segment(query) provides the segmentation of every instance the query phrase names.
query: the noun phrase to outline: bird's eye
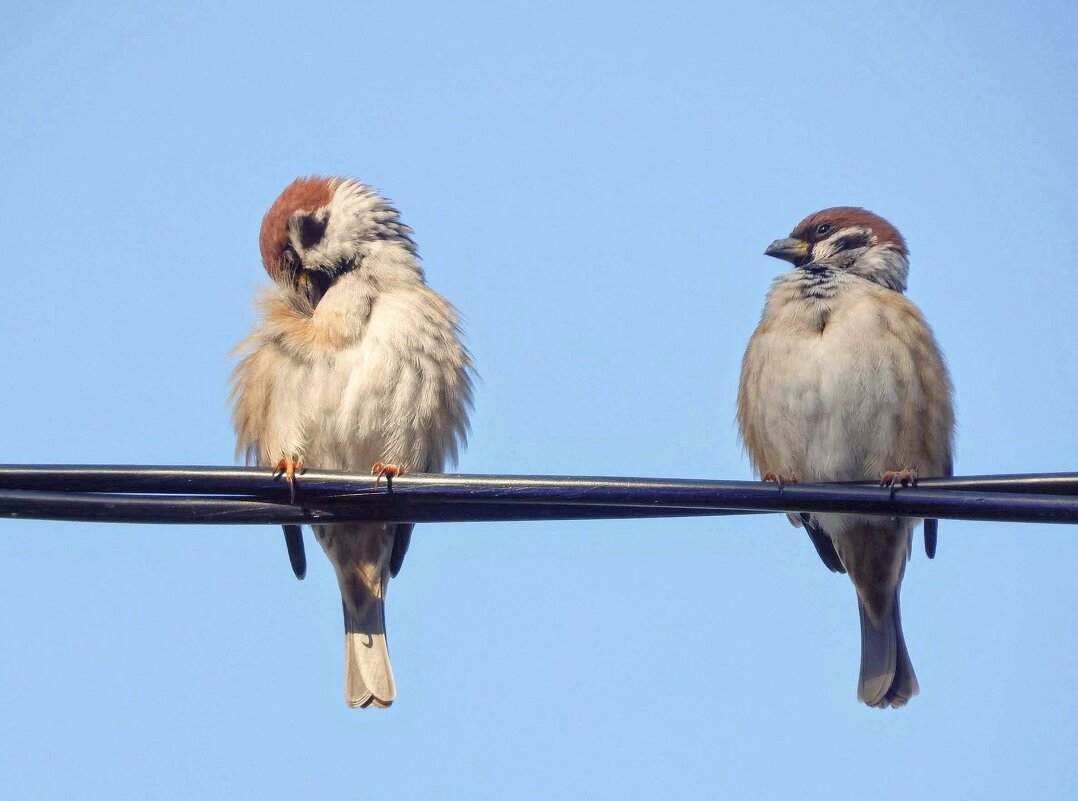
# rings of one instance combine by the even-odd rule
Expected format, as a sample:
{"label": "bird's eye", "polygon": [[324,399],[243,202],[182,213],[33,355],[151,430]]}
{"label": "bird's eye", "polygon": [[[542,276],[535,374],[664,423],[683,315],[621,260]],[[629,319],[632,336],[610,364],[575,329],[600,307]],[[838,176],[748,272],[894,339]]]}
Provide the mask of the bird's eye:
{"label": "bird's eye", "polygon": [[822,223],[817,226],[815,233],[819,236],[825,236],[833,230],[833,226],[829,223]]}
{"label": "bird's eye", "polygon": [[289,280],[294,282],[296,276],[301,266],[299,257],[292,245],[288,243],[282,252],[280,261],[283,274],[287,276]]}

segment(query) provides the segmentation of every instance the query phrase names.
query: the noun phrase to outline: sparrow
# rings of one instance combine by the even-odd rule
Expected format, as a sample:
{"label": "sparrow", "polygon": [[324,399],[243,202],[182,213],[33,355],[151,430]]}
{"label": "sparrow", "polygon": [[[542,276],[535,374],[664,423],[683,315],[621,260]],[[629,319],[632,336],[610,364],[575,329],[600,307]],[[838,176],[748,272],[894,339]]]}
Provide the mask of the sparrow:
{"label": "sparrow", "polygon": [[[291,183],[274,202],[262,221],[259,242],[263,265],[272,282],[256,302],[262,319],[234,352],[242,357],[233,371],[231,398],[238,450],[250,463],[277,468],[295,489],[295,476],[306,467],[373,472],[390,477],[407,471],[438,472],[455,459],[466,438],[474,374],[472,359],[462,342],[458,312],[427,284],[410,228],[401,223],[398,211],[372,188],[354,179],[306,176]],[[345,628],[346,700],[350,707],[388,707],[397,695],[386,642],[384,602],[388,580],[398,574],[410,540],[413,524],[363,522],[312,526],[315,536],[333,565],[342,595]],[[293,567],[301,577],[303,550],[298,527],[285,527]]]}
{"label": "sparrow", "polygon": [[[812,214],[796,226],[789,237],[772,242],[764,254],[790,262],[794,268],[776,278],[768,294],[762,317],[748,344],[741,368],[737,415],[740,436],[756,473],[768,480],[809,482],[876,480],[892,487],[916,481],[917,476],[951,476],[954,422],[951,381],[937,341],[919,309],[905,295],[909,255],[906,242],[893,224],[862,208],[835,207]],[[902,632],[899,601],[900,588],[918,519],[830,513],[789,514],[792,524],[805,527],[824,564],[833,571],[847,573],[856,588],[861,632],[861,661],[857,698],[872,708],[901,707],[920,690]],[[926,522],[926,549],[931,557],[936,548],[936,523]]]}

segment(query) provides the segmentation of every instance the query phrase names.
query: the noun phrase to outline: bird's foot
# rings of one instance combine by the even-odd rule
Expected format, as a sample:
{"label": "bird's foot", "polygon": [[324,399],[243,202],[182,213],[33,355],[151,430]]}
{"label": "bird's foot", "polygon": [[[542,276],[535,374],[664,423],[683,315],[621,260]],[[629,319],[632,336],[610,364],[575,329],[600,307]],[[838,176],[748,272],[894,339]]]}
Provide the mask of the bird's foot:
{"label": "bird's foot", "polygon": [[381,478],[385,477],[387,481],[387,485],[391,486],[392,479],[405,473],[405,469],[397,465],[378,462],[372,466],[371,472],[375,477],[375,485],[377,486]]}
{"label": "bird's foot", "polygon": [[916,467],[909,467],[898,471],[892,470],[887,470],[881,475],[880,482],[880,487],[889,487],[891,497],[893,497],[896,489],[900,486],[904,487],[916,485],[918,475]]}
{"label": "bird's foot", "polygon": [[296,478],[297,474],[302,474],[304,467],[304,460],[302,456],[294,456],[290,457],[282,457],[275,466],[274,478],[279,478],[283,476],[288,483],[290,503],[294,505],[296,494]]}
{"label": "bird's foot", "polygon": [[766,482],[773,482],[777,484],[780,490],[780,492],[785,483],[794,484],[799,483],[798,477],[793,473],[783,474],[772,471],[767,471],[762,475],[762,480]]}

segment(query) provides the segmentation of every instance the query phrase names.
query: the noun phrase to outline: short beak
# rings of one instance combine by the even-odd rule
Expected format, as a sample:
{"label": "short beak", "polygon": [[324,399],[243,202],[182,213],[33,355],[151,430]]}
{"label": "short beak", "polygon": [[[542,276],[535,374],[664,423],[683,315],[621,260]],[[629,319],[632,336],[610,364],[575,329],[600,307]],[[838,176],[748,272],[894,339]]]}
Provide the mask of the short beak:
{"label": "short beak", "polygon": [[325,283],[323,276],[307,270],[301,270],[296,279],[296,288],[308,301],[312,308],[316,308],[328,288]]}
{"label": "short beak", "polygon": [[764,251],[765,255],[771,256],[797,264],[802,261],[808,256],[809,250],[809,243],[795,238],[786,238],[776,240]]}

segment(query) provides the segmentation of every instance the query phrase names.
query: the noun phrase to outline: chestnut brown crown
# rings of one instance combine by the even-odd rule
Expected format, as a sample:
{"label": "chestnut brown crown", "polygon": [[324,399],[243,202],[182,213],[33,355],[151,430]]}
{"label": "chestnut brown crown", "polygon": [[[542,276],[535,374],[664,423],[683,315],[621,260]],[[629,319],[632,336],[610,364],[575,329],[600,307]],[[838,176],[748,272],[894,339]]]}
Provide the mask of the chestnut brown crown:
{"label": "chestnut brown crown", "polygon": [[885,219],[872,212],[860,207],[833,207],[816,212],[803,219],[791,232],[791,237],[811,244],[825,240],[842,230],[852,228],[864,228],[870,230],[875,236],[877,246],[889,246],[904,256],[909,257],[906,243],[899,231]]}
{"label": "chestnut brown crown", "polygon": [[285,253],[289,246],[289,226],[298,212],[308,212],[312,216],[302,215],[303,219],[316,220],[315,213],[328,207],[333,198],[334,192],[341,180],[314,176],[297,179],[283,191],[263,218],[259,239],[260,250],[263,264],[268,274],[276,281],[280,281],[286,272]]}

